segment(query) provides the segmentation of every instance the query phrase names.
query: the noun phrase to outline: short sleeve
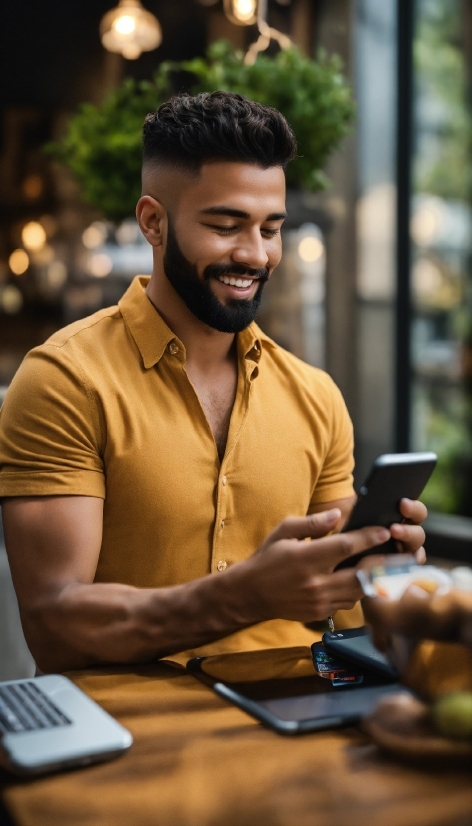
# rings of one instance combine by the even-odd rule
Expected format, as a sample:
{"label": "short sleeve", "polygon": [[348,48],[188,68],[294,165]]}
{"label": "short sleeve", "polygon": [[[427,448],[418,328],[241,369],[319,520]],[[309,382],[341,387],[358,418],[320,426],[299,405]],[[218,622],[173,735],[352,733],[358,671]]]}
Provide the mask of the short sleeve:
{"label": "short sleeve", "polygon": [[346,405],[340,391],[331,379],[326,376],[329,383],[327,397],[327,402],[331,405],[328,449],[323,464],[310,504],[309,513],[316,505],[354,496],[353,477],[354,459],[353,452],[354,448],[353,427]]}
{"label": "short sleeve", "polygon": [[0,412],[0,496],[84,495],[105,498],[105,477],[100,451],[101,440],[99,419],[93,393],[87,386],[79,365],[60,347],[46,344],[32,351],[27,355],[10,385]]}

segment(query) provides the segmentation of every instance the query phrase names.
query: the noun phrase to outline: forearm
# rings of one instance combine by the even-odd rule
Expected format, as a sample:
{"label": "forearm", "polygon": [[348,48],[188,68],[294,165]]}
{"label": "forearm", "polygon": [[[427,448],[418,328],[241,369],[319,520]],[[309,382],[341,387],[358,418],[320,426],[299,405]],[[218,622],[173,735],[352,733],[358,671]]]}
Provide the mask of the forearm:
{"label": "forearm", "polygon": [[26,638],[39,668],[44,672],[61,671],[107,662],[122,663],[143,662],[202,645],[223,637],[256,622],[259,618],[251,606],[246,563],[240,563],[222,574],[213,574],[187,584],[161,589],[138,589],[127,585],[107,583],[70,584],[54,595],[31,606],[27,612],[22,612]]}

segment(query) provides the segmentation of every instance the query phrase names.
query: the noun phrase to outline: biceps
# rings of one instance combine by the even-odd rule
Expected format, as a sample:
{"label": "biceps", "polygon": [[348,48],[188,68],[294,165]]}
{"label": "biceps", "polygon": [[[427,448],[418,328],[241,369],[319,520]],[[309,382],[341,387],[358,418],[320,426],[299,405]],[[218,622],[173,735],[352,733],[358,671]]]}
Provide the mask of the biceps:
{"label": "biceps", "polygon": [[88,583],[93,581],[101,545],[103,516],[103,499],[80,496],[61,496],[57,497],[24,497],[4,499],[2,505],[5,541],[13,579],[20,607],[35,599],[60,589],[70,582]]}

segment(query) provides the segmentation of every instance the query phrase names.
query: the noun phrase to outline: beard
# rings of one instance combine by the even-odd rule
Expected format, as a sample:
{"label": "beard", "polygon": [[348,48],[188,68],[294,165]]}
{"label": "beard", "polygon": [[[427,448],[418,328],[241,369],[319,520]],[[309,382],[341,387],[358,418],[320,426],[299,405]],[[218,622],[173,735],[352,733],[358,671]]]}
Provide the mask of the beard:
{"label": "beard", "polygon": [[[186,259],[179,246],[173,226],[169,217],[167,244],[163,262],[165,275],[187,307],[199,320],[208,326],[221,332],[234,334],[243,331],[253,322],[261,302],[263,286],[270,276],[267,269],[251,269],[241,264],[212,264],[205,268],[202,279],[198,275],[197,268]],[[252,299],[232,299],[226,304],[221,303],[211,289],[211,279],[224,274],[252,276],[259,279],[259,284],[256,292]]]}

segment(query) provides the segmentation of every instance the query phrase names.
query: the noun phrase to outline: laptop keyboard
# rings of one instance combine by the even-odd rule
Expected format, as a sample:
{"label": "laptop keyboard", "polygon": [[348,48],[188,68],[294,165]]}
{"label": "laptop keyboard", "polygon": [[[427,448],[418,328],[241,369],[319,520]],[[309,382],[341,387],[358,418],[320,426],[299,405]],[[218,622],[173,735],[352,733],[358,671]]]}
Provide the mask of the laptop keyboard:
{"label": "laptop keyboard", "polygon": [[32,731],[51,728],[71,724],[71,720],[67,718],[41,689],[36,685],[35,681],[22,681],[22,682],[0,685],[0,733]]}

